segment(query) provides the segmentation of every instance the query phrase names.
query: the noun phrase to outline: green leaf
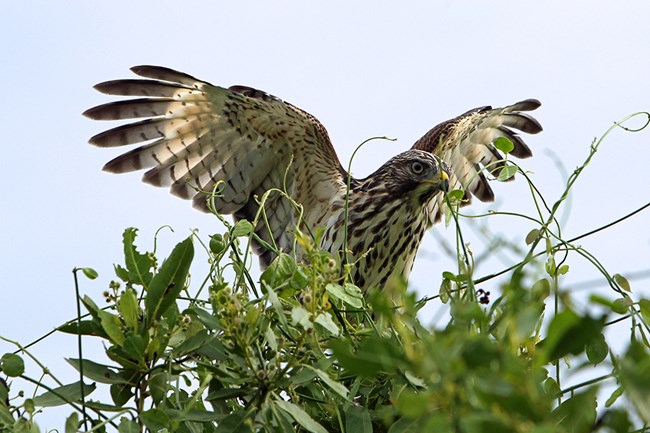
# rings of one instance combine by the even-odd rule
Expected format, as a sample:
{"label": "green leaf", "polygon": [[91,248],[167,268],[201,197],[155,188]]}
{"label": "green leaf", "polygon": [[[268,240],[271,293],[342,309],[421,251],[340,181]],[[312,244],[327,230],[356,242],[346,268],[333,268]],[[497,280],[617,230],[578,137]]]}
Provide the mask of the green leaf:
{"label": "green leaf", "polygon": [[445,278],[442,282],[439,291],[439,296],[442,303],[445,304],[450,301],[449,300],[451,295],[452,284],[450,279]]}
{"label": "green leaf", "polygon": [[96,313],[98,313],[100,320],[101,327],[108,336],[112,342],[120,346],[124,343],[125,339],[124,331],[122,329],[122,323],[119,317],[106,311],[100,310]]}
{"label": "green leaf", "polygon": [[129,282],[147,287],[152,277],[151,269],[153,265],[152,259],[146,254],[139,253],[134,244],[138,229],[133,228],[127,228],[123,234],[123,240],[125,260],[126,269],[129,277],[124,282]]}
{"label": "green leaf", "polygon": [[611,308],[613,312],[620,314],[625,314],[628,312],[629,308],[633,303],[631,299],[626,297],[624,298],[619,298],[614,300],[611,304]]}
{"label": "green leaf", "polygon": [[107,338],[108,336],[99,324],[94,320],[81,320],[79,324],[75,321],[69,322],[57,328],[58,331],[63,332],[68,334],[79,335],[98,336],[103,338]]}
{"label": "green leaf", "polygon": [[245,422],[248,416],[247,411],[240,410],[232,413],[227,416],[219,422],[217,427],[215,431],[217,433],[229,433],[233,432],[242,433],[252,433],[250,426]]}
{"label": "green leaf", "polygon": [[370,415],[366,407],[361,406],[349,405],[345,410],[345,431],[352,433],[372,433],[373,431]]}
{"label": "green leaf", "polygon": [[86,277],[91,280],[93,280],[97,278],[98,277],[98,273],[93,269],[88,267],[83,267],[85,268],[81,268],[81,270]]}
{"label": "green leaf", "polygon": [[294,324],[302,326],[305,329],[309,329],[313,328],[313,324],[310,317],[310,313],[302,306],[297,306],[292,309],[291,313],[291,317]]}
{"label": "green leaf", "polygon": [[541,232],[537,229],[532,229],[527,235],[525,239],[526,246],[527,245],[531,245],[533,242],[539,238]]}
{"label": "green leaf", "polygon": [[614,390],[610,396],[606,401],[605,405],[606,407],[610,407],[615,403],[617,399],[623,395],[626,389],[622,386],[620,386]]}
{"label": "green leaf", "polygon": [[633,431],[631,422],[629,418],[629,414],[627,410],[617,408],[606,411],[602,417],[602,426],[608,427],[610,432],[617,433],[627,433]]}
{"label": "green leaf", "polygon": [[586,346],[586,354],[588,359],[592,364],[596,365],[602,362],[607,356],[609,352],[609,347],[603,334],[600,334],[599,336],[589,341]]}
{"label": "green leaf", "polygon": [[66,420],[65,425],[65,433],[76,433],[80,430],[80,426],[78,414],[77,412],[73,412]]}
{"label": "green leaf", "polygon": [[127,288],[123,294],[120,297],[117,304],[117,308],[120,315],[123,319],[127,327],[133,330],[138,329],[140,312],[138,305],[136,293],[132,288]]}
{"label": "green leaf", "polygon": [[298,269],[295,261],[292,257],[285,253],[280,253],[271,263],[261,275],[260,280],[265,283],[271,288],[276,289],[283,285],[293,274]]}
{"label": "green leaf", "polygon": [[108,366],[96,363],[86,359],[83,360],[66,358],[66,361],[78,371],[81,371],[81,367],[83,367],[83,373],[85,377],[94,381],[107,384],[118,383],[126,383],[128,382],[117,374],[114,369]]}
{"label": "green leaf", "polygon": [[326,429],[320,424],[311,418],[308,413],[295,404],[279,399],[275,400],[276,405],[286,412],[301,426],[308,431],[314,433],[328,433]]}
{"label": "green leaf", "polygon": [[170,255],[163,263],[158,272],[152,279],[145,300],[145,308],[148,324],[161,317],[175,301],[184,287],[192,260],[193,260],[194,250],[191,236],[175,246]]}
{"label": "green leaf", "polygon": [[140,413],[140,419],[144,424],[150,432],[158,432],[161,430],[170,428],[172,421],[169,415],[163,410],[156,408],[154,408]]}
{"label": "green leaf", "polygon": [[120,423],[118,427],[118,433],[140,433],[140,429],[138,424],[137,422],[126,417],[122,417],[120,420]]}
{"label": "green leaf", "polygon": [[580,353],[585,349],[585,345],[600,336],[604,323],[604,319],[594,319],[588,316],[581,317],[569,309],[559,312],[552,320],[547,331],[547,338],[538,344],[546,354],[546,361],[549,362],[556,360],[570,354],[576,354]]}
{"label": "green leaf", "polygon": [[518,169],[515,165],[507,164],[502,167],[499,171],[497,178],[500,181],[505,181],[510,179],[516,174]]}
{"label": "green leaf", "polygon": [[22,358],[15,354],[9,353],[5,353],[0,359],[0,370],[5,374],[10,377],[17,377],[23,374],[25,370],[24,362]]}
{"label": "green leaf", "polygon": [[318,315],[314,322],[319,325],[325,329],[331,334],[336,337],[340,334],[340,330],[338,325],[333,321],[331,314],[325,312]]}
{"label": "green leaf", "polygon": [[641,299],[638,303],[641,315],[646,324],[650,324],[650,300],[646,299]]}
{"label": "green leaf", "polygon": [[596,420],[596,409],[597,403],[596,398],[598,387],[590,387],[584,393],[575,394],[570,398],[561,403],[552,413],[559,426],[563,427],[561,431],[574,432],[590,432]]}
{"label": "green leaf", "polygon": [[113,401],[117,406],[122,406],[126,404],[133,396],[132,385],[126,384],[121,384],[117,383],[110,386],[110,394]]}
{"label": "green leaf", "polygon": [[342,302],[354,308],[363,308],[363,296],[360,289],[355,285],[347,283],[343,286],[337,284],[331,283],[326,285],[325,289],[332,298]]}
{"label": "green leaf", "polygon": [[225,242],[222,235],[220,234],[215,234],[210,237],[209,246],[210,250],[213,254],[218,255],[222,253],[225,250],[226,246]]}
{"label": "green leaf", "polygon": [[[78,382],[73,383],[55,388],[51,391],[48,391],[34,398],[34,405],[42,407],[50,407],[63,405],[69,402],[76,402],[80,400],[82,394],[81,389],[81,383]],[[87,397],[96,389],[96,385],[92,384],[88,385],[84,383],[83,388],[83,395]]]}
{"label": "green leaf", "polygon": [[347,399],[349,391],[344,385],[338,382],[333,379],[325,372],[319,369],[312,367],[306,364],[304,367],[314,372],[321,381],[326,385],[333,391],[340,396]]}
{"label": "green leaf", "polygon": [[620,376],[622,384],[625,388],[625,395],[633,404],[636,408],[639,416],[646,424],[650,423],[650,393],[647,391],[650,390],[650,355],[647,348],[642,345],[639,341],[633,340],[630,345],[628,350],[621,360],[620,365]]}
{"label": "green leaf", "polygon": [[450,201],[460,201],[463,199],[464,195],[464,191],[459,189],[458,189],[447,192],[447,196]]}
{"label": "green leaf", "polygon": [[628,292],[632,292],[631,291],[630,285],[627,279],[618,273],[613,275],[613,278],[616,283],[624,290]]}
{"label": "green leaf", "polygon": [[232,232],[234,237],[239,237],[246,236],[253,232],[254,227],[253,227],[252,223],[246,220],[241,220],[236,223],[236,224]]}
{"label": "green leaf", "polygon": [[499,137],[494,140],[493,145],[499,150],[506,154],[508,154],[514,150],[514,145],[511,140],[505,137]]}
{"label": "green leaf", "polygon": [[429,412],[428,395],[425,393],[418,393],[409,389],[404,389],[398,396],[396,404],[397,410],[403,415],[408,418],[415,419],[424,416]]}
{"label": "green leaf", "polygon": [[558,268],[557,269],[557,274],[560,275],[565,275],[569,270],[569,265],[565,264],[563,265],[562,265]]}

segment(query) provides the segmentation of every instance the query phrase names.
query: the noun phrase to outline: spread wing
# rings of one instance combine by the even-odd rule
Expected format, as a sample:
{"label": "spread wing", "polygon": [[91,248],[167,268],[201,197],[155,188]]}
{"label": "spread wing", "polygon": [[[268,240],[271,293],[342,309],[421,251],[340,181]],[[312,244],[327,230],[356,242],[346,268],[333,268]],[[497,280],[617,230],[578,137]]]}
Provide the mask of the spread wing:
{"label": "spread wing", "polygon": [[[463,189],[465,193],[466,205],[473,195],[483,202],[494,200],[494,193],[489,184],[484,170],[497,176],[504,165],[503,156],[492,143],[499,137],[506,137],[513,143],[514,147],[510,154],[519,158],[527,158],[533,154],[515,130],[532,134],[541,133],[542,127],[536,120],[525,112],[534,110],[542,104],[536,99],[527,99],[506,107],[494,109],[488,106],[476,108],[436,126],[428,132],[413,145],[414,149],[426,150],[440,156],[450,169],[450,189]],[[436,209],[435,221],[441,217]],[[440,210],[441,203],[437,203]]]}
{"label": "spread wing", "polygon": [[[306,213],[323,211],[324,203],[345,191],[345,174],[325,129],[317,119],[300,109],[264,92],[243,86],[233,86],[228,89],[212,85],[183,73],[157,66],[137,66],[130,69],[136,74],[147,79],[127,79],[104,82],[94,86],[98,91],[112,95],[134,96],[139,98],[104,104],[87,110],[84,115],[97,120],[145,119],[113,128],[92,137],[89,143],[102,147],[109,147],[142,144],[107,163],[103,169],[116,174],[146,169],[142,181],[156,186],[169,187],[173,194],[192,201],[196,208],[208,212],[207,199],[217,183],[222,182],[221,196],[215,199],[215,207],[221,213],[252,221],[259,207],[256,199],[272,188],[284,190],[299,203],[303,204]],[[278,194],[271,194],[265,205],[269,228],[261,221],[255,231],[263,240],[287,251],[292,249],[292,237],[286,231],[295,227],[296,214],[290,202]],[[263,265],[273,260],[273,253],[256,245]]]}

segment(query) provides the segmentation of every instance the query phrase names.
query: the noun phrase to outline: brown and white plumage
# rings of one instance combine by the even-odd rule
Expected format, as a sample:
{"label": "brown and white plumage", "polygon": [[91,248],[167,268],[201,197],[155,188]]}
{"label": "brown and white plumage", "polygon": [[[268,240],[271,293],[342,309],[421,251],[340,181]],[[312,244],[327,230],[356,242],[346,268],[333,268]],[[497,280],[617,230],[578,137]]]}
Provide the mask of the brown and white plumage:
{"label": "brown and white plumage", "polygon": [[[304,208],[304,224],[310,229],[324,227],[323,247],[335,253],[342,247],[343,215],[347,176],[338,159],[325,129],[316,118],[296,107],[264,92],[243,86],[219,87],[167,68],[152,66],[136,66],[131,71],[146,79],[126,79],[101,83],[94,87],[102,93],[138,98],[104,104],[87,110],[84,115],[97,120],[145,119],[116,127],[92,137],[89,142],[104,148],[138,143],[142,145],[108,162],[103,169],[117,174],[148,168],[142,180],[153,185],[169,187],[173,194],[193,201],[195,207],[207,212],[206,199],[219,181],[223,184],[214,206],[221,213],[253,221],[259,207],[257,199],[272,188],[284,190]],[[540,102],[528,100],[501,109],[479,108],[435,127],[414,145],[413,149],[396,156],[367,178],[351,180],[348,247],[358,256],[371,250],[357,266],[355,278],[359,286],[381,285],[392,274],[407,276],[424,231],[439,218],[443,179],[447,174],[452,187],[462,186],[482,200],[493,200],[493,194],[479,165],[489,165],[501,159],[491,143],[496,137],[507,136],[515,145],[514,156],[530,156],[530,150],[509,127],[532,133],[542,130],[535,120],[520,112],[535,109]],[[261,220],[255,232],[265,241],[285,251],[293,251],[293,229],[297,223],[297,213],[288,200],[278,193],[269,195],[265,208],[271,233]],[[256,245],[262,264],[267,265],[274,257],[272,252]],[[444,170],[438,156],[450,166]],[[424,172],[418,173],[413,168],[421,166]]]}

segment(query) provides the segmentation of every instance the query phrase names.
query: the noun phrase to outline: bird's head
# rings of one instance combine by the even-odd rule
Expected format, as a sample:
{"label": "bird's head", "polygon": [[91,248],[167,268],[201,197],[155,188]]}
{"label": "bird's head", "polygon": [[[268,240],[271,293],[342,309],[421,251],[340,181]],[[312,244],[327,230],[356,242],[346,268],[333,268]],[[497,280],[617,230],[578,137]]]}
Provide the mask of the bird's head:
{"label": "bird's head", "polygon": [[392,158],[366,179],[371,189],[378,188],[384,189],[387,193],[400,196],[414,198],[423,203],[427,201],[440,191],[447,191],[449,183],[449,169],[440,159],[429,152],[411,149]]}

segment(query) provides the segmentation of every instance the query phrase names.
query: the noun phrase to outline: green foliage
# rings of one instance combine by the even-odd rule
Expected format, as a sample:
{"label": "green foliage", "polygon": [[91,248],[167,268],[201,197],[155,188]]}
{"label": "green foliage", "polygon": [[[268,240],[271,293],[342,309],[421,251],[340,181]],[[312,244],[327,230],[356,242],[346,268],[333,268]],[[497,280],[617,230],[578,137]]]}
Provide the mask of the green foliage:
{"label": "green foliage", "polygon": [[[463,193],[451,192],[449,221],[456,221],[458,269],[443,271],[439,296],[419,300],[399,281],[390,281],[386,287],[364,293],[348,279],[349,266],[318,247],[318,232],[313,238],[296,230],[296,238],[305,260],[281,252],[256,282],[249,273],[250,249],[240,238],[252,238],[259,220],[226,224],[227,231],[204,240],[195,235],[179,242],[162,262],[153,252],[140,252],[136,246],[136,228],[124,231],[124,263],[115,267],[116,281],[111,281],[105,296],[109,306],[100,308],[91,296],[80,299],[87,313],[59,327],[60,332],[102,340],[107,359],[69,358],[68,363],[79,372],[80,381],[51,387],[26,375],[24,358],[32,355],[16,342],[18,351],[0,357],[0,432],[39,431],[33,416],[46,407],[68,404],[72,412],[65,423],[65,432],[88,430],[130,432],[151,431],[188,432],[390,432],[614,432],[647,431],[650,420],[650,354],[649,343],[650,299],[633,300],[634,290],[622,275],[609,273],[591,254],[562,238],[556,214],[567,194],[550,207],[536,192],[538,215],[526,217],[537,225],[527,234],[520,262],[501,273],[506,274],[495,295],[478,287],[495,276],[476,277],[472,252],[464,242],[458,209]],[[594,293],[580,309],[563,288],[562,277],[570,272],[568,253],[587,258],[610,285],[613,297]],[[417,314],[427,302],[441,302],[448,306],[449,319],[444,326],[423,326]],[[630,341],[623,353],[614,353],[607,335],[608,326],[622,320],[630,321]],[[211,267],[199,284],[191,284],[190,269],[198,242]],[[33,396],[21,399],[20,379],[40,384]],[[587,379],[566,387],[564,378],[578,371]],[[601,389],[607,384],[617,387],[605,402],[599,401]],[[108,389],[109,401],[97,399],[97,388]],[[98,277],[91,268],[78,268],[88,278]],[[500,141],[497,147],[507,154],[512,143]],[[575,178],[568,179],[567,191]]]}

